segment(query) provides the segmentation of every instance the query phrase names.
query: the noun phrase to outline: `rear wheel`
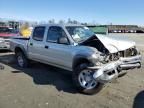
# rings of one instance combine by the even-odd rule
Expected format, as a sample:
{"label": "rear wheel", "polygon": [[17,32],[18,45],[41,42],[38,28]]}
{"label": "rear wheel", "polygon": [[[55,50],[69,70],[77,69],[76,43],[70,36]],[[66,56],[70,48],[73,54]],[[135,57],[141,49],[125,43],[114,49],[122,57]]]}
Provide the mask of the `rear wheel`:
{"label": "rear wheel", "polygon": [[75,70],[73,76],[73,80],[79,91],[83,93],[91,95],[97,93],[103,88],[103,84],[102,84],[94,79],[93,76],[94,72],[93,71],[86,68],[86,64],[82,64],[78,66]]}
{"label": "rear wheel", "polygon": [[26,67],[28,67],[28,59],[27,58],[22,51],[18,51],[20,52],[16,52],[16,59],[19,66],[23,68]]}

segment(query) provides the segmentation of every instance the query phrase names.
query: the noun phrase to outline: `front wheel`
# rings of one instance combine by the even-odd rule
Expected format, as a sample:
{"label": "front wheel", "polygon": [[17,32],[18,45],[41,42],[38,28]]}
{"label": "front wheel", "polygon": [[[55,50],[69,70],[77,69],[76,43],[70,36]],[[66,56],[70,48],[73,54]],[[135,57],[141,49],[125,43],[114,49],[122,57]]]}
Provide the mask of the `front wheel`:
{"label": "front wheel", "polygon": [[79,65],[75,70],[73,74],[73,80],[79,91],[85,94],[91,95],[94,94],[98,93],[103,87],[103,84],[99,82],[97,82],[94,78],[93,80],[93,76],[94,72],[93,71],[86,68],[86,64],[81,64],[83,65]]}

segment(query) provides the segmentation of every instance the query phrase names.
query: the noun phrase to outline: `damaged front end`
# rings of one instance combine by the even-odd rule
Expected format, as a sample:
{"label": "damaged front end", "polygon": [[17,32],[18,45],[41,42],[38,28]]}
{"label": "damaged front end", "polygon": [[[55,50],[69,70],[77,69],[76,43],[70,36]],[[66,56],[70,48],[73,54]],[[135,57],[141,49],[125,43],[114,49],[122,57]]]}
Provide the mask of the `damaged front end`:
{"label": "damaged front end", "polygon": [[[101,54],[100,57],[104,58],[98,61],[101,63],[96,62],[95,65],[96,66],[89,67],[87,68],[94,71],[93,78],[99,82],[104,83],[110,82],[114,79],[119,78],[117,77],[124,73],[123,69],[124,70],[127,70],[136,68],[140,68],[141,66],[141,60],[142,58],[138,50],[136,49],[135,44],[136,43],[123,41],[114,40],[107,38],[104,40],[101,38],[94,36],[92,37],[83,43],[84,45],[94,47],[100,52],[101,52],[102,56]],[[108,41],[109,39],[109,42],[107,42]],[[106,41],[107,43],[106,45]]]}
{"label": "damaged front end", "polygon": [[118,51],[120,52],[110,54],[105,57],[104,57],[103,61],[104,61],[106,62],[102,64],[98,66],[98,65],[91,67],[89,67],[87,68],[95,71],[93,77],[96,80],[102,83],[105,83],[110,82],[114,79],[115,79],[122,74],[126,72],[122,70],[128,70],[136,68],[140,68],[141,66],[141,61],[142,57],[139,52],[135,47],[133,47],[128,49],[127,49],[123,51]]}
{"label": "damaged front end", "polygon": [[140,68],[141,66],[141,55],[138,55],[136,56],[124,58],[122,56],[119,60],[108,63],[101,66],[88,67],[88,69],[93,70],[95,71],[93,75],[93,78],[102,83],[106,83],[112,81],[112,80],[117,78],[122,72],[123,70],[127,70],[136,68]]}

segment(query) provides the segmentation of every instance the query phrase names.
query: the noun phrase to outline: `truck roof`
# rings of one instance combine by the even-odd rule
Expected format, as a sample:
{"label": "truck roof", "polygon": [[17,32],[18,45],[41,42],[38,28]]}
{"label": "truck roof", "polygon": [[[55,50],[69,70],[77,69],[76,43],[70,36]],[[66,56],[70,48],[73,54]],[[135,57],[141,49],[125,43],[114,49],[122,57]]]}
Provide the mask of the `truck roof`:
{"label": "truck roof", "polygon": [[58,26],[62,27],[71,26],[82,26],[84,25],[76,24],[41,24],[34,27],[41,26]]}

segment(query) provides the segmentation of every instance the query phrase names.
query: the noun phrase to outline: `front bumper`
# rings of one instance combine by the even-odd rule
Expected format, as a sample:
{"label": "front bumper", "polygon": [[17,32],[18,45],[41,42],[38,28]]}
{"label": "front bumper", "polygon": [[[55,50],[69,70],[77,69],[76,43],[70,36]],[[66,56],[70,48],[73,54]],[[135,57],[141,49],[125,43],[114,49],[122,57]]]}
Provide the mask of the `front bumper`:
{"label": "front bumper", "polygon": [[142,59],[141,55],[137,55],[137,56],[122,58],[121,57],[118,61],[112,62],[102,66],[89,67],[87,68],[95,71],[94,75],[93,73],[93,78],[98,81],[102,83],[106,83],[112,81],[112,80],[117,78],[122,72],[123,70],[127,70],[136,68],[140,68],[141,66],[141,59]]}

